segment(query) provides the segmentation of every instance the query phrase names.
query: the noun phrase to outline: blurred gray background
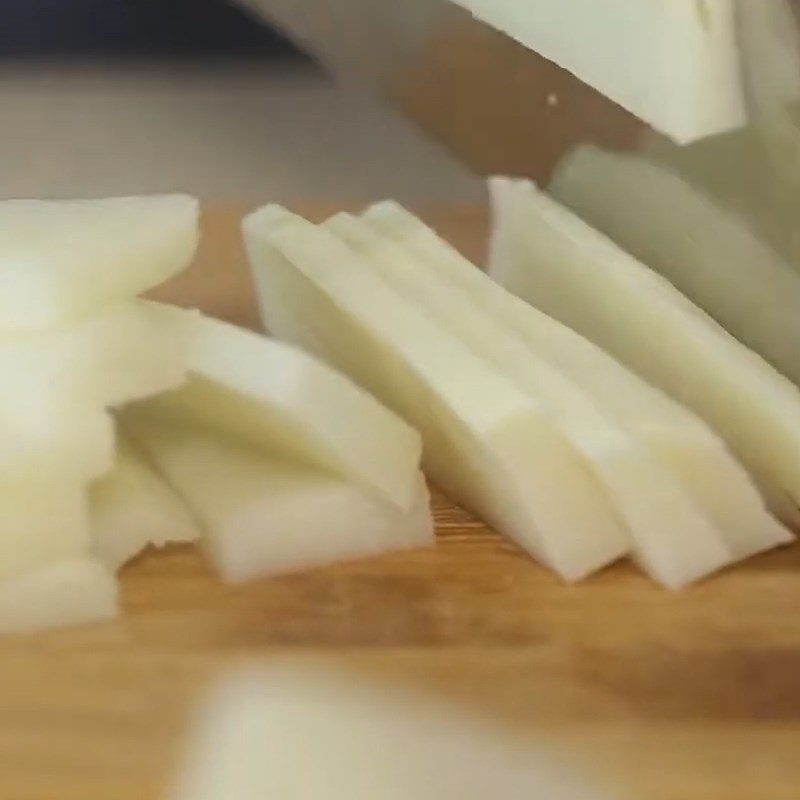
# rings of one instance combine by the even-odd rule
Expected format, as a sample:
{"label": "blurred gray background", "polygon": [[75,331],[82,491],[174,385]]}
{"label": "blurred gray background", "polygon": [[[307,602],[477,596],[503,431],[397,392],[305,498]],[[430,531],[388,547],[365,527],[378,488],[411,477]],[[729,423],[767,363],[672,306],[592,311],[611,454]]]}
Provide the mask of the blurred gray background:
{"label": "blurred gray background", "polygon": [[0,144],[0,196],[88,196],[181,190],[218,200],[290,200],[303,197],[371,199],[390,195],[404,201],[462,201],[480,196],[479,182],[439,146],[427,139],[395,111],[383,106],[375,98],[339,88],[319,68],[276,33],[236,5],[213,0],[0,0],[0,112],[3,122]]}

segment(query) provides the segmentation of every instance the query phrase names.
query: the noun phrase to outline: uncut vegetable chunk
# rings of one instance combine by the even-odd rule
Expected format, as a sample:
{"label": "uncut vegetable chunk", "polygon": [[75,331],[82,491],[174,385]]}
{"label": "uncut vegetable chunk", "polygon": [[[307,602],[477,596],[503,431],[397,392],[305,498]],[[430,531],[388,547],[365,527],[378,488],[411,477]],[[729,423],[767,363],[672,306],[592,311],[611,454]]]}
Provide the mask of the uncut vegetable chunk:
{"label": "uncut vegetable chunk", "polygon": [[119,303],[95,315],[59,329],[23,334],[0,334],[0,373],[3,377],[3,397],[0,402],[8,402],[9,395],[25,401],[32,397],[46,398],[59,407],[65,402],[103,407],[115,406],[154,395],[181,385],[187,378],[187,344],[184,326],[160,305],[141,300]]}
{"label": "uncut vegetable chunk", "polygon": [[432,478],[449,494],[515,540],[567,580],[578,580],[627,553],[629,547],[623,525],[578,455],[539,407],[514,385],[387,284],[358,254],[330,233],[276,207],[267,207],[244,220],[245,234],[266,326],[275,333],[309,348],[355,378],[422,431],[425,444],[424,463]]}
{"label": "uncut vegetable chunk", "polygon": [[770,248],[761,241],[743,218],[725,210],[670,170],[634,156],[604,152],[595,148],[578,148],[559,167],[550,188],[554,196],[641,261],[663,276],[741,341],[761,355],[795,383],[800,383],[800,276]]}
{"label": "uncut vegetable chunk", "polygon": [[200,532],[187,506],[151,466],[135,446],[124,437],[120,437],[113,469],[91,487],[89,496],[92,534],[92,548],[99,560],[110,568],[116,570],[149,546],[163,547],[168,544],[191,542],[199,538]]}
{"label": "uncut vegetable chunk", "polygon": [[97,561],[88,557],[74,557],[49,564],[0,583],[0,633],[21,633],[93,623],[116,617],[118,611],[118,585],[112,572]]}
{"label": "uncut vegetable chunk", "polygon": [[798,503],[800,499],[800,391],[759,356],[747,349],[667,282],[531,184],[505,185],[511,196],[497,206],[499,212],[522,215],[506,224],[498,218],[498,230],[513,238],[513,242],[496,243],[496,252],[507,257],[494,259],[490,273],[504,286],[599,344],[650,381],[678,399],[709,422],[760,479],[768,480]]}
{"label": "uncut vegetable chunk", "polygon": [[[673,472],[698,505],[723,534],[736,559],[792,541],[791,535],[771,517],[750,478],[719,437],[699,417],[638,377],[602,349],[563,324],[526,303],[491,280],[418,218],[392,201],[374,205],[362,215],[372,226],[424,261],[427,269],[446,278],[471,296],[485,311],[519,335],[531,350],[550,361],[589,396],[614,422],[640,441]],[[495,229],[495,259],[507,258],[504,249],[513,237],[502,228],[509,220],[509,214],[501,213],[500,226]],[[781,519],[798,524],[798,510],[784,496],[773,497]],[[497,201],[504,194],[497,183]]]}
{"label": "uncut vegetable chunk", "polygon": [[341,213],[324,224],[370,261],[374,268],[411,301],[419,304],[488,363],[493,364],[543,407],[586,460],[587,465],[626,524],[635,558],[653,578],[670,588],[679,588],[734,561],[721,533],[706,518],[674,476],[584,394],[583,390],[533,349],[507,325],[488,314],[478,298],[473,296],[458,283],[398,246],[362,220]]}
{"label": "uncut vegetable chunk", "polygon": [[84,486],[75,483],[66,475],[59,481],[45,481],[21,480],[4,482],[0,489],[0,580],[19,575],[47,564],[87,553],[90,545],[90,538],[86,490]]}
{"label": "uncut vegetable chunk", "polygon": [[208,317],[196,316],[180,309],[161,307],[182,320],[187,327],[190,371],[195,375],[186,387],[163,395],[141,406],[142,413],[153,412],[176,420],[194,422],[212,428],[266,450],[268,454],[299,461],[343,477],[380,495],[406,511],[416,502],[421,441],[418,433],[348,378],[304,352],[286,344]]}
{"label": "uncut vegetable chunk", "polygon": [[264,800],[271,797],[299,800],[436,800],[587,800],[601,796],[575,773],[580,772],[552,747],[530,742],[441,701],[351,675],[306,660],[301,662],[286,661],[267,669],[242,671],[227,675],[203,705],[192,733],[180,773],[167,796],[172,800]]}
{"label": "uncut vegetable chunk", "polygon": [[159,284],[184,269],[192,259],[198,243],[198,201],[182,194],[144,197],[129,197],[98,200],[9,200],[0,202],[0,330],[20,331],[50,328],[90,314],[117,301],[131,298]]}
{"label": "uncut vegetable chunk", "polygon": [[133,418],[126,427],[203,524],[203,544],[225,581],[238,582],[406,549],[433,545],[434,538],[428,491],[421,473],[417,477],[416,493],[411,511],[405,512],[342,479],[308,467],[271,457],[256,449],[200,428]]}
{"label": "uncut vegetable chunk", "polygon": [[[743,127],[747,120],[735,23],[734,0],[602,0],[455,0],[481,20],[492,25],[579,78],[677,142],[685,143],[725,130]],[[756,3],[762,0],[743,0]]]}

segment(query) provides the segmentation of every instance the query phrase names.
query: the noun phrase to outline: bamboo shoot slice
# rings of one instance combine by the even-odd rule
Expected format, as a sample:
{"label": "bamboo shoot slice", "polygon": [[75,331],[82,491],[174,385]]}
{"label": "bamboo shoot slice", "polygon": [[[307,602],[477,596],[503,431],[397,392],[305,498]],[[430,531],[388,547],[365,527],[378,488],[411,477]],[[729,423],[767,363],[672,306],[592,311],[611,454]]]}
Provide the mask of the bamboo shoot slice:
{"label": "bamboo shoot slice", "polygon": [[0,331],[27,331],[51,328],[96,312],[105,306],[134,297],[170,278],[188,265],[198,244],[198,202],[193,198],[182,195],[114,198],[99,200],[7,200],[0,203]]}
{"label": "bamboo shoot slice", "polygon": [[581,455],[626,524],[635,558],[654,579],[676,590],[727,565],[734,560],[720,532],[706,518],[674,476],[649,455],[643,446],[601,411],[580,388],[525,343],[511,328],[490,316],[477,298],[473,299],[457,280],[449,279],[372,228],[366,221],[340,213],[325,224],[373,264],[378,272],[410,300],[423,306],[445,327],[468,344],[475,353],[500,370],[546,410]]}
{"label": "bamboo shoot slice", "polygon": [[54,409],[50,397],[20,398],[13,402],[7,397],[0,399],[0,482],[30,480],[34,483],[49,480],[59,483],[63,481],[65,475],[77,482],[89,482],[110,470],[114,461],[115,433],[111,416],[103,410],[72,407],[66,402]]}
{"label": "bamboo shoot slice", "polygon": [[83,486],[74,483],[63,475],[61,481],[38,481],[22,480],[4,483],[0,489],[0,579],[15,577],[50,563],[86,554],[91,546],[86,491]]}
{"label": "bamboo shoot slice", "polygon": [[227,435],[265,449],[268,454],[285,457],[333,473],[377,493],[405,511],[416,501],[421,442],[417,432],[342,374],[295,347],[208,317],[195,317],[180,309],[164,309],[185,321],[189,344],[189,367],[194,376],[185,387],[138,406],[142,413],[152,412],[214,428]]}
{"label": "bamboo shoot slice", "polygon": [[2,403],[8,403],[13,398],[47,397],[59,405],[66,401],[91,407],[111,407],[148,397],[180,386],[187,377],[187,352],[185,326],[178,324],[174,315],[165,312],[163,306],[145,301],[135,300],[113,306],[96,315],[59,329],[32,333],[0,336],[0,371],[4,381]]}
{"label": "bamboo shoot slice", "polygon": [[578,580],[625,554],[629,548],[623,525],[566,439],[526,395],[389,286],[356,253],[333,235],[277,207],[267,207],[244,220],[245,234],[265,323],[274,333],[306,347],[345,371],[421,430],[425,444],[424,463],[432,478],[456,499],[515,540],[567,580]]}
{"label": "bamboo shoot slice", "polygon": [[149,546],[162,547],[168,544],[192,542],[199,538],[200,532],[188,508],[182,500],[157,473],[134,445],[120,436],[114,468],[90,489],[90,509],[93,549],[99,559],[111,569],[117,570]]}
{"label": "bamboo shoot slice", "polygon": [[[425,262],[427,268],[460,285],[481,307],[515,331],[533,351],[548,359],[585,392],[619,425],[642,442],[652,453],[674,472],[694,500],[723,533],[737,559],[792,541],[793,537],[768,514],[752,480],[716,434],[700,418],[646,382],[587,339],[494,283],[418,218],[393,202],[376,204],[365,212],[364,218],[377,229]],[[782,520],[796,526],[800,518],[796,507],[785,496],[775,497],[775,511]],[[495,228],[495,258],[506,258],[505,245],[510,244],[511,232]],[[501,227],[510,221],[508,214],[501,214]]]}
{"label": "bamboo shoot slice", "polygon": [[407,513],[347,482],[314,469],[271,457],[257,450],[199,428],[138,419],[129,424],[130,432],[202,522],[204,530],[203,543],[224,580],[238,582],[407,549],[434,544],[428,492],[420,473],[412,509]]}
{"label": "bamboo shoot slice", "polygon": [[114,574],[97,561],[86,557],[77,557],[55,562],[0,583],[0,633],[29,633],[42,630],[82,625],[114,618],[118,612],[118,587]]}
{"label": "bamboo shoot slice", "polygon": [[589,223],[669,281],[735,336],[796,383],[800,383],[800,276],[772,250],[760,240],[744,219],[723,209],[671,170],[634,156],[604,152],[588,146],[577,150],[560,165],[550,189],[553,195]]}
{"label": "bamboo shoot slice", "polygon": [[757,355],[743,346],[670,284],[531,184],[506,186],[512,194],[506,212],[520,215],[505,230],[515,241],[507,243],[512,256],[494,261],[491,274],[504,286],[599,344],[641,375],[695,411],[717,430],[751,470],[800,503],[800,391]]}

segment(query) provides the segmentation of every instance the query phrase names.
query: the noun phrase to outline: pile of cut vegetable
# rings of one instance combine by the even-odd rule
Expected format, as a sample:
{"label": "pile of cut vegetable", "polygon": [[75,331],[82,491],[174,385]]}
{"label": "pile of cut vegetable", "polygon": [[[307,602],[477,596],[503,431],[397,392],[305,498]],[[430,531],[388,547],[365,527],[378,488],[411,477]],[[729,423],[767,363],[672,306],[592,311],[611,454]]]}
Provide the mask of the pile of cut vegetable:
{"label": "pile of cut vegetable", "polygon": [[[552,191],[605,233],[601,233],[527,180],[493,179],[494,220],[490,275],[484,274],[412,214],[390,201],[314,224],[278,206],[266,206],[245,218],[242,229],[269,338],[190,311],[137,298],[189,265],[198,244],[198,203],[184,196],[78,201],[8,201],[0,204],[0,411],[4,416],[0,581],[0,631],[25,630],[99,620],[117,613],[117,570],[148,547],[197,541],[223,580],[236,582],[433,543],[433,527],[423,470],[448,496],[509,537],[565,580],[577,581],[620,559],[631,558],[658,584],[677,589],[755,554],[790,542],[800,500],[800,392],[789,379],[800,376],[795,297],[800,297],[800,276],[726,215],[669,173],[629,158],[583,149],[561,166]],[[684,224],[665,225],[667,208]]]}

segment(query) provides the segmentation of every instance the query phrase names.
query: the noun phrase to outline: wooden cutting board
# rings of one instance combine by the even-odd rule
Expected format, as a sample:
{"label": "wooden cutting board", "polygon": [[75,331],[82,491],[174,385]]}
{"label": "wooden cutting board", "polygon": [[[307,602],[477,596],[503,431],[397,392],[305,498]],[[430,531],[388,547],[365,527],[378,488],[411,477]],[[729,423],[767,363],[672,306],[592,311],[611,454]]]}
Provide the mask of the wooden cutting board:
{"label": "wooden cutting board", "polygon": [[[123,571],[124,616],[116,622],[78,630],[0,640],[0,800],[157,800],[175,763],[190,708],[216,673],[241,659],[319,658],[397,685],[414,685],[506,722],[523,735],[542,738],[627,798],[646,800],[795,800],[800,797],[800,546],[765,555],[679,595],[659,590],[628,565],[617,565],[579,586],[566,588],[512,545],[437,496],[438,548],[229,588],[219,584],[194,551],[184,547],[146,556]],[[253,326],[257,322],[237,230],[242,208],[209,212],[203,251],[194,269],[160,295]],[[477,209],[460,209],[427,215],[471,256],[478,257],[485,237],[485,216]]]}

